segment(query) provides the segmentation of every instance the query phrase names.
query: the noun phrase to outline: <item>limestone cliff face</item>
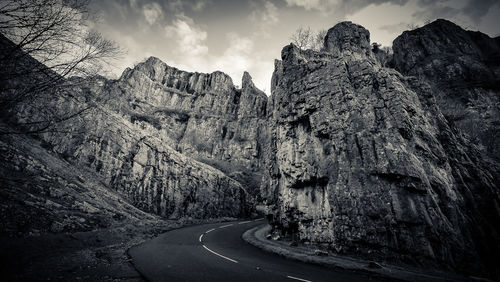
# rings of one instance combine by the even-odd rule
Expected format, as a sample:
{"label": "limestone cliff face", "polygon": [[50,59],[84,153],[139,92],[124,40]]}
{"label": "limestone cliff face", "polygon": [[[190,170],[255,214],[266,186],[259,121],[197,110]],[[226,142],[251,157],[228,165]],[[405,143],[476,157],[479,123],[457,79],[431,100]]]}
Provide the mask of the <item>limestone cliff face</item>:
{"label": "limestone cliff face", "polygon": [[477,152],[460,133],[449,127],[435,102],[431,88],[414,78],[404,76],[392,69],[382,68],[370,51],[369,31],[358,25],[345,21],[330,29],[325,39],[325,51],[300,50],[292,44],[282,49],[282,61],[276,61],[272,84],[272,100],[269,104],[270,122],[267,181],[262,187],[265,195],[276,208],[275,224],[282,230],[298,233],[301,241],[327,244],[333,251],[364,253],[368,255],[437,261],[450,265],[474,265],[478,257],[487,256],[489,247],[498,250],[499,198],[495,177],[482,164]]}
{"label": "limestone cliff face", "polygon": [[438,20],[421,28],[405,32],[393,41],[395,68],[403,74],[415,76],[430,83],[433,88],[439,106],[448,121],[453,123],[469,135],[475,142],[480,144],[483,151],[490,157],[500,160],[500,94],[499,90],[500,80],[500,37],[492,38],[480,32],[466,31],[448,20]]}
{"label": "limestone cliff face", "polygon": [[[248,191],[258,177],[260,144],[258,140],[260,127],[265,116],[267,97],[252,84],[249,74],[245,74],[242,89],[236,89],[228,76],[220,72],[210,74],[188,73],[169,67],[154,57],[132,69],[127,69],[119,80],[110,80],[100,77],[87,81],[76,78],[69,80],[72,87],[68,94],[59,94],[47,99],[47,93],[30,102],[41,107],[35,107],[22,103],[9,110],[9,123],[37,124],[38,120],[46,119],[45,112],[62,119],[38,135],[47,149],[77,167],[90,168],[101,178],[106,186],[118,191],[135,206],[142,210],[169,218],[191,217],[198,218],[212,218],[226,216],[239,217],[249,213],[254,195]],[[220,160],[232,159],[235,163],[227,165]],[[258,171],[251,175],[239,170]]]}
{"label": "limestone cliff face", "polygon": [[245,72],[242,81],[242,89],[236,89],[230,77],[222,72],[216,72],[209,74],[185,72],[169,66],[156,58],[152,57],[146,61],[137,65],[134,69],[127,69],[119,80],[111,86],[112,91],[121,92],[121,96],[126,99],[121,111],[131,116],[133,122],[146,127],[155,127],[159,137],[179,152],[198,159],[206,159],[229,163],[242,166],[248,169],[256,171],[260,169],[262,144],[261,139],[263,134],[265,123],[267,96],[255,87],[249,74]]}
{"label": "limestone cliff face", "polygon": [[[103,80],[99,83],[88,83],[91,92],[105,100],[106,107],[119,118],[123,118],[131,123],[127,134],[140,132],[131,144],[126,140],[119,140],[119,144],[127,143],[127,154],[112,156],[113,148],[109,148],[112,161],[111,171],[104,169],[102,173],[107,174],[114,186],[132,196],[135,202],[146,210],[170,217],[187,215],[199,217],[242,214],[248,211],[248,207],[258,190],[262,157],[262,148],[265,131],[267,96],[255,87],[248,73],[244,73],[241,90],[235,87],[230,77],[220,71],[209,74],[185,72],[169,66],[154,56],[132,68],[125,70],[120,79],[113,81]],[[97,169],[101,167],[100,156],[113,141],[107,141],[109,132],[103,131],[104,140],[96,140],[97,149],[92,151],[90,159],[79,158]],[[157,152],[158,147],[168,147],[178,168],[172,168],[171,160],[165,161],[163,155]],[[216,196],[213,191],[197,193],[197,189],[214,189]],[[105,130],[114,126],[104,124],[97,127]],[[130,163],[119,161],[123,159],[141,159]],[[113,171],[117,165],[126,173]],[[119,137],[125,133],[120,129],[114,136]],[[143,183],[137,187],[137,181]],[[73,150],[68,148],[62,151]],[[146,180],[142,179],[147,174]]]}
{"label": "limestone cliff face", "polygon": [[223,216],[242,216],[248,212],[246,204],[247,193],[241,184],[211,166],[199,162],[176,151],[159,138],[149,134],[149,130],[138,130],[129,120],[105,107],[100,107],[80,117],[79,121],[66,124],[64,128],[71,132],[81,132],[76,134],[48,133],[43,134],[43,138],[49,143],[52,150],[62,155],[67,161],[91,168],[105,179],[105,183],[131,200],[132,204],[142,210],[169,218],[191,217],[198,218],[211,218]]}

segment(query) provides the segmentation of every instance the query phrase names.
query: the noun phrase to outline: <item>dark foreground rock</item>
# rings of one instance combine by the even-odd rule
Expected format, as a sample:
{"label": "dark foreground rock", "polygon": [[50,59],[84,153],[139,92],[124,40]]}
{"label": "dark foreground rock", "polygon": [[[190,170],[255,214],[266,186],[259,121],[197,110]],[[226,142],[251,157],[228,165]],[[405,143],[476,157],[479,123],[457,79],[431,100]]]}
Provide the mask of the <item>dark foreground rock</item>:
{"label": "dark foreground rock", "polygon": [[500,37],[492,38],[485,34],[475,31],[468,31],[449,21],[441,19],[420,28],[405,32],[394,40],[393,48],[394,52],[393,61],[395,68],[403,74],[415,76],[429,83],[432,87],[433,93],[440,108],[447,121],[457,126],[470,137],[472,142],[478,144],[486,157],[494,159],[497,163],[500,159],[500,46]]}
{"label": "dark foreground rock", "polygon": [[270,105],[270,135],[268,181],[262,185],[263,191],[275,206],[274,224],[285,233],[298,233],[302,242],[310,242],[323,245],[338,253],[354,253],[376,258],[428,265],[435,264],[467,271],[487,273],[498,265],[494,258],[499,250],[499,237],[500,219],[497,174],[483,162],[477,149],[468,138],[448,123],[435,100],[435,90],[420,79],[404,76],[396,70],[381,67],[370,50],[369,31],[348,21],[337,25],[328,31],[323,52],[301,50],[292,44],[282,49],[282,61],[277,61],[272,83],[272,101]]}

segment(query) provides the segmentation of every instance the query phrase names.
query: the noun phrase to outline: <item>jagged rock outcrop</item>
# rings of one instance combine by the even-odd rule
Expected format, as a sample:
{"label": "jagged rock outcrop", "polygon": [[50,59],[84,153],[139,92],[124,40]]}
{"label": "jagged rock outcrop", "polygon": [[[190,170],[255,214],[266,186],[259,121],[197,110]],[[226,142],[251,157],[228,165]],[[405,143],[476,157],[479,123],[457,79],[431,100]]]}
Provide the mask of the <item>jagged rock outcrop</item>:
{"label": "jagged rock outcrop", "polygon": [[245,72],[243,76],[241,89],[236,89],[230,77],[222,72],[215,72],[210,74],[185,72],[169,66],[154,56],[134,68],[125,70],[120,79],[111,85],[111,91],[115,91],[128,100],[123,103],[122,112],[131,116],[133,122],[155,128],[158,136],[178,151],[189,156],[203,160],[208,159],[241,166],[254,171],[258,171],[261,163],[262,138],[265,126],[267,96],[255,87],[249,74]]}
{"label": "jagged rock outcrop", "polygon": [[[248,215],[251,210],[255,192],[248,193],[259,177],[259,135],[266,113],[266,95],[254,86],[248,73],[244,74],[243,89],[236,89],[229,76],[219,72],[210,74],[190,73],[175,69],[153,57],[131,69],[127,69],[119,80],[110,80],[100,77],[87,80],[72,78],[68,80],[63,92],[53,93],[49,90],[31,98],[29,102],[19,102],[2,115],[3,121],[29,132],[34,128],[34,135],[43,140],[43,147],[78,167],[93,169],[102,178],[105,185],[118,191],[134,205],[145,211],[169,218],[191,217],[198,218],[235,217]],[[30,77],[20,78],[9,81],[14,84],[29,83]],[[30,68],[39,63],[27,56],[25,66]],[[49,119],[48,127],[36,127],[41,121]]]}
{"label": "jagged rock outcrop", "polygon": [[147,131],[149,136],[153,136],[182,154],[220,170],[243,185],[253,198],[258,196],[260,182],[262,175],[263,146],[266,132],[267,96],[254,85],[250,75],[244,72],[241,89],[237,89],[229,76],[221,72],[215,72],[210,74],[186,72],[167,65],[156,57],[151,57],[144,62],[140,63],[132,69],[126,69],[117,81],[102,79],[97,83],[91,82],[87,84],[91,92],[105,100],[107,107],[129,120],[137,130]]}
{"label": "jagged rock outcrop", "polygon": [[52,150],[62,155],[69,161],[92,168],[103,177],[108,185],[126,195],[136,207],[148,212],[171,218],[189,217],[200,218],[210,218],[224,216],[242,216],[248,212],[245,201],[247,196],[244,188],[240,184],[217,169],[188,157],[174,150],[160,139],[150,135],[147,130],[139,130],[127,119],[103,107],[95,110],[87,115],[82,116],[80,121],[64,125],[72,127],[71,132],[84,132],[79,134],[44,133],[43,137],[49,145]]}
{"label": "jagged rock outcrop", "polygon": [[344,253],[356,253],[383,259],[396,258],[408,261],[432,261],[453,266],[478,267],[478,257],[484,262],[499,250],[499,194],[495,175],[484,166],[476,150],[461,133],[449,126],[435,102],[432,89],[426,84],[412,77],[405,77],[395,70],[381,67],[370,51],[369,32],[361,26],[345,21],[330,29],[325,39],[325,52],[301,50],[292,44],[282,49],[282,61],[276,61],[272,83],[272,100],[268,107],[270,115],[270,138],[267,179],[261,188],[271,204],[275,205],[275,224],[281,231],[297,233],[301,241],[327,245],[333,251]]}
{"label": "jagged rock outcrop", "polygon": [[447,20],[440,19],[420,28],[405,32],[394,40],[393,46],[394,54],[393,61],[395,68],[403,74],[415,76],[431,84],[439,106],[448,121],[453,123],[460,128],[472,138],[474,142],[479,143],[486,156],[495,158],[497,162],[500,158],[500,93],[499,89],[500,81],[500,37],[492,38],[480,32],[467,31]]}
{"label": "jagged rock outcrop", "polygon": [[[266,95],[254,87],[249,74],[244,74],[243,89],[236,89],[228,76],[220,72],[210,74],[188,73],[175,69],[152,57],[132,70],[127,69],[118,81],[102,79],[88,83],[89,89],[82,90],[102,99],[99,107],[76,124],[84,134],[77,135],[45,134],[46,138],[56,151],[79,163],[93,168],[107,179],[111,186],[129,196],[134,204],[143,210],[171,218],[189,216],[198,218],[228,216],[241,216],[249,213],[252,197],[248,192],[256,185],[251,177],[258,178],[260,142],[259,138],[265,115]],[[250,170],[254,169],[258,177],[238,174],[238,170]],[[235,163],[225,165],[224,161]]]}

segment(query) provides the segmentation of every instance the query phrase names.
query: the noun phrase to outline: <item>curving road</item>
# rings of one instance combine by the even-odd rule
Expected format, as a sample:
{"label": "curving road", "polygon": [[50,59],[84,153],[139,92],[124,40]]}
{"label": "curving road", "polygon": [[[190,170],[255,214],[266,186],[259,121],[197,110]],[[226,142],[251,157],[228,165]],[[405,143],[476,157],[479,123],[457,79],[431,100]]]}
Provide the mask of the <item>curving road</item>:
{"label": "curving road", "polygon": [[274,254],[267,253],[247,243],[241,239],[241,235],[247,230],[263,223],[263,221],[237,221],[231,222],[199,225],[179,229],[167,232],[152,240],[131,248],[129,252],[134,264],[141,274],[149,281],[250,281],[254,282],[267,281],[377,281],[380,278],[371,277],[367,274],[331,269],[289,260]]}

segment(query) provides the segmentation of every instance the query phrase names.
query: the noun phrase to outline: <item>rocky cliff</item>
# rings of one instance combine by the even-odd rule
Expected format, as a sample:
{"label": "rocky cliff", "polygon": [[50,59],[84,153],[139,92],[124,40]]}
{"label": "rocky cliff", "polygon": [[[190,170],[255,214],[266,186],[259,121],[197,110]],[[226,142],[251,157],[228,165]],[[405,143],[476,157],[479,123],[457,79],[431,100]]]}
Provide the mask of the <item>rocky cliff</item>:
{"label": "rocky cliff", "polygon": [[[319,244],[334,252],[413,263],[429,263],[475,272],[498,267],[494,256],[499,252],[500,200],[496,165],[498,122],[498,41],[477,33],[466,32],[446,21],[438,21],[425,27],[404,33],[394,43],[393,65],[395,69],[383,67],[371,50],[369,32],[361,26],[348,22],[339,23],[327,32],[322,51],[301,50],[292,44],[282,48],[282,59],[275,62],[270,98],[255,87],[248,72],[243,75],[242,88],[236,88],[230,77],[220,72],[205,74],[178,70],[153,57],[125,71],[117,81],[98,77],[88,80],[73,78],[64,82],[61,90],[49,87],[26,102],[10,107],[3,103],[17,94],[4,83],[0,87],[2,101],[0,148],[4,165],[0,169],[2,186],[2,230],[74,231],[91,229],[103,223],[129,218],[158,220],[144,211],[168,218],[205,218],[248,215],[259,195],[274,209],[273,225],[279,233],[297,235],[301,242]],[[10,76],[9,83],[29,90],[30,76],[22,80]],[[14,63],[19,73],[37,63],[30,57],[24,64]],[[492,162],[484,162],[484,152],[493,154]],[[3,66],[0,70],[1,77],[11,69]],[[255,188],[261,183],[261,196]]]}
{"label": "rocky cliff", "polygon": [[91,168],[105,178],[105,183],[130,199],[133,205],[145,211],[169,218],[191,217],[198,218],[210,218],[224,216],[242,216],[246,213],[245,204],[247,193],[240,183],[227,176],[219,170],[181,154],[173,149],[158,138],[150,134],[148,130],[139,130],[128,119],[103,107],[98,107],[87,114],[80,116],[80,120],[67,123],[61,129],[66,129],[70,134],[55,132],[43,133],[43,138],[51,150],[63,156],[67,161]]}
{"label": "rocky cliff", "polygon": [[[236,89],[230,77],[218,71],[211,74],[191,73],[178,70],[153,57],[133,68],[126,70],[119,80],[110,80],[100,77],[87,80],[72,78],[62,87],[63,91],[50,90],[33,97],[28,101],[18,103],[3,113],[2,120],[14,128],[23,128],[21,132],[34,130],[34,135],[41,140],[45,149],[75,166],[93,170],[102,178],[105,185],[117,191],[141,210],[170,218],[191,217],[196,218],[235,217],[249,215],[260,180],[260,137],[266,114],[267,96],[255,87],[248,72],[243,75],[242,89]],[[9,81],[15,84],[29,83],[30,77],[23,80]],[[31,58],[27,58],[27,68],[37,63]],[[49,120],[47,127],[38,127],[45,119]]]}
{"label": "rocky cliff", "polygon": [[179,152],[200,159],[212,159],[244,166],[254,171],[260,168],[261,135],[263,131],[266,112],[267,96],[255,87],[249,74],[245,72],[243,76],[241,89],[236,89],[230,77],[222,72],[216,72],[209,74],[185,72],[169,66],[157,58],[151,57],[146,61],[137,65],[134,69],[126,69],[120,79],[112,85],[112,91],[121,92],[126,101],[121,107],[121,111],[131,116],[133,122],[156,128],[159,136]]}
{"label": "rocky cliff", "polygon": [[245,72],[242,79],[242,88],[237,90],[229,76],[221,72],[215,72],[210,74],[186,72],[167,65],[154,56],[132,68],[125,70],[120,78],[114,81],[102,80],[100,84],[88,83],[89,88],[100,97],[105,97],[108,107],[130,121],[137,130],[148,131],[148,134],[157,138],[178,152],[218,169],[239,182],[255,197],[257,193],[260,184],[263,143],[266,132],[266,116],[267,96],[253,85],[251,76]]}
{"label": "rocky cliff", "polygon": [[478,143],[485,156],[496,158],[496,163],[500,158],[500,89],[500,37],[492,38],[480,32],[467,31],[452,22],[440,19],[420,28],[405,32],[394,40],[393,47],[394,53],[393,62],[396,69],[403,74],[415,76],[431,85],[439,106],[446,119],[461,129],[471,137],[472,141]]}
{"label": "rocky cliff", "polygon": [[275,209],[274,225],[283,232],[298,234],[300,241],[326,245],[333,251],[341,253],[355,253],[382,259],[396,258],[401,261],[432,261],[451,266],[465,266],[477,269],[479,257],[487,263],[499,248],[499,197],[496,176],[483,163],[475,146],[469,144],[468,138],[448,124],[435,100],[435,91],[427,84],[413,77],[406,77],[395,70],[381,67],[371,52],[369,32],[361,26],[348,22],[342,22],[330,29],[325,37],[324,51],[301,50],[292,44],[282,48],[282,61],[276,61],[272,84],[272,100],[269,105],[270,121],[270,138],[267,179],[261,188]]}

